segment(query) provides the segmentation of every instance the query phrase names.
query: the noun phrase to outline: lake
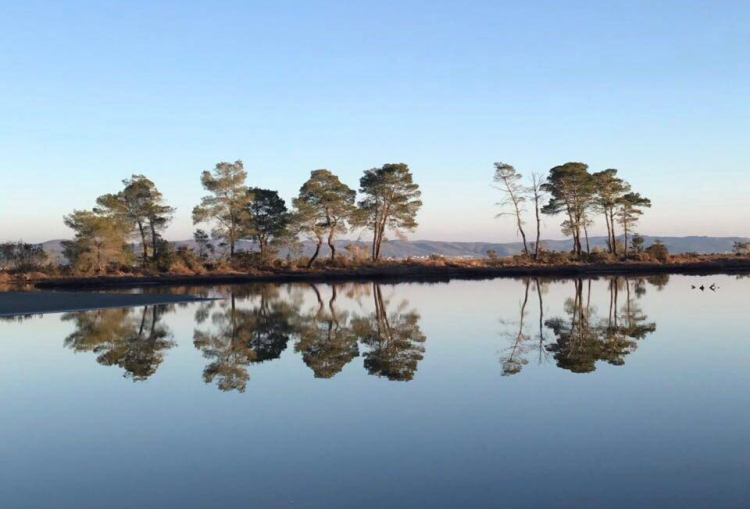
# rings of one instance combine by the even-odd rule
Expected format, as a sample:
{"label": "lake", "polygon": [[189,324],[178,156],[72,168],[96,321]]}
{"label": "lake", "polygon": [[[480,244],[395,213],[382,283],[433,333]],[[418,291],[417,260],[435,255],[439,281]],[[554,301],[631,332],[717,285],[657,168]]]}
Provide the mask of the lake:
{"label": "lake", "polygon": [[13,318],[0,320],[0,504],[1,508],[208,508],[747,508],[750,504],[750,330],[747,323],[750,280],[735,276],[659,276],[575,280],[502,279],[428,284],[253,285],[148,290],[220,297],[213,301]]}

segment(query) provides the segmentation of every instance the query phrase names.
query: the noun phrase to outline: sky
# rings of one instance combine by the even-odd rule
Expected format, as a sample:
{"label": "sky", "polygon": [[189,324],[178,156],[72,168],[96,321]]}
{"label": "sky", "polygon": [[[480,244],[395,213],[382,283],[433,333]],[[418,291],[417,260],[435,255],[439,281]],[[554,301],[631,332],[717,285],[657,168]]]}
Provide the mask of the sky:
{"label": "sky", "polygon": [[[750,142],[750,3],[737,1],[437,1],[393,0],[367,1],[32,1],[0,1],[0,240],[41,241],[72,236],[61,218],[72,210],[92,207],[98,195],[117,191],[130,174],[144,174],[154,181],[178,212],[165,237],[172,240],[189,238],[194,230],[189,213],[203,194],[199,175],[221,161],[243,160],[249,174],[248,185],[276,189],[289,201],[313,170],[326,167],[355,189],[363,171],[386,163],[407,162],[422,190],[424,204],[413,239],[504,242],[518,240],[510,218],[495,218],[501,196],[491,187],[494,161],[510,163],[526,176],[569,161],[586,162],[593,172],[612,167],[654,203],[639,225],[641,234],[750,236]],[[561,239],[558,217],[546,217],[543,236]],[[600,220],[592,232],[604,230]]]}

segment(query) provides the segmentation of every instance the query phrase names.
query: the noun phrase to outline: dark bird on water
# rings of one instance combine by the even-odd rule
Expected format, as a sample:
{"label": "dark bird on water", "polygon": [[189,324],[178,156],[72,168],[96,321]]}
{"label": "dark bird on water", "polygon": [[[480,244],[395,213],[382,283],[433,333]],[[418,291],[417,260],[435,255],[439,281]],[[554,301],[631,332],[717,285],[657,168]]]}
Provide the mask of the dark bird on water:
{"label": "dark bird on water", "polygon": [[716,291],[716,287],[717,288],[715,284],[713,284],[708,288],[712,291]]}
{"label": "dark bird on water", "polygon": [[706,290],[704,289],[706,288],[702,285],[698,288],[702,291]]}

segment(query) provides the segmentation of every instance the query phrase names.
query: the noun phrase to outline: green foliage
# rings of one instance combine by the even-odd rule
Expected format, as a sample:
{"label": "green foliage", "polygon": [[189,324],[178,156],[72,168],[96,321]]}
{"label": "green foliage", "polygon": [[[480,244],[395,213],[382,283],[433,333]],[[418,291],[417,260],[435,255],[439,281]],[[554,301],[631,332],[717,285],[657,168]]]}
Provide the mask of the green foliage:
{"label": "green foliage", "polygon": [[750,242],[735,241],[732,249],[733,253],[739,256],[745,256],[750,255]]}
{"label": "green foliage", "polygon": [[661,241],[657,241],[647,248],[646,252],[649,256],[649,257],[662,263],[665,263],[669,261],[669,251],[666,245],[664,245]]}
{"label": "green foliage", "polygon": [[201,204],[195,207],[192,214],[194,224],[208,222],[213,224],[212,236],[225,242],[229,249],[230,258],[234,256],[236,243],[243,237],[243,226],[246,222],[248,211],[248,207],[252,200],[252,195],[248,193],[245,184],[247,173],[241,160],[234,163],[221,162],[217,164],[212,172],[204,171],[201,177],[201,183],[204,189],[210,193],[201,199]]}
{"label": "green foliage", "polygon": [[588,165],[578,162],[570,162],[551,169],[546,182],[540,187],[550,195],[550,200],[542,209],[542,213],[552,215],[563,213],[566,218],[562,223],[563,233],[573,237],[575,255],[580,257],[582,253],[581,230],[586,228],[587,222],[587,210],[592,205],[596,191],[594,179],[588,171]]}
{"label": "green foliage", "polygon": [[288,211],[284,200],[280,198],[277,191],[258,188],[248,188],[248,194],[253,198],[247,207],[246,222],[244,229],[243,237],[249,237],[258,243],[260,251],[260,256],[263,261],[267,261],[272,255],[271,250],[281,239],[287,236],[291,217]]}
{"label": "green foliage", "polygon": [[7,242],[0,244],[0,269],[8,271],[26,272],[37,271],[41,270],[48,259],[47,254],[41,245],[36,245],[20,241],[16,242]]}
{"label": "green foliage", "polygon": [[214,256],[215,251],[215,247],[211,242],[208,233],[201,229],[196,229],[193,236],[194,240],[198,247],[198,257],[205,261]]}
{"label": "green foliage", "polygon": [[381,255],[381,246],[387,230],[393,230],[398,235],[401,230],[414,230],[417,226],[416,216],[422,205],[420,198],[421,193],[417,184],[413,182],[413,177],[407,165],[402,163],[396,164],[387,164],[381,167],[367,170],[360,180],[360,192],[366,196],[358,202],[359,210],[357,222],[373,231],[372,258],[377,261]]}
{"label": "green foliage", "polygon": [[128,231],[136,234],[136,238],[141,244],[142,253],[141,258],[144,268],[149,264],[149,250],[151,254],[151,262],[155,262],[157,257],[158,241],[161,232],[167,227],[173,216],[175,209],[165,204],[161,193],[152,181],[142,175],[133,175],[131,179],[123,180],[124,189],[116,194],[106,194],[98,198],[96,212],[111,217],[117,217],[119,222],[127,227]]}
{"label": "green foliage", "polygon": [[617,218],[623,229],[625,238],[625,254],[627,254],[628,246],[628,235],[634,228],[643,212],[642,209],[651,207],[651,201],[647,198],[641,196],[640,193],[629,192],[621,197],[618,201],[618,205]]}
{"label": "green foliage", "polygon": [[126,242],[132,229],[126,219],[120,214],[109,215],[97,209],[93,211],[84,211],[78,210],[64,217],[65,225],[72,229],[75,234],[74,240],[64,243],[64,253],[71,267],[77,272],[87,274],[103,274],[109,269],[128,264],[132,258],[132,251]]}
{"label": "green foliage", "polygon": [[174,248],[171,243],[161,238],[157,238],[155,259],[153,261],[154,268],[161,272],[169,272],[177,260]]}
{"label": "green foliage", "polygon": [[594,199],[594,206],[597,211],[603,214],[607,228],[608,238],[608,248],[611,253],[617,253],[617,246],[615,226],[615,212],[619,202],[623,196],[630,191],[630,185],[622,179],[617,176],[618,170],[614,169],[607,169],[593,174],[592,176],[596,193]]}
{"label": "green foliage", "polygon": [[635,253],[643,253],[645,241],[644,237],[639,234],[634,234],[631,241],[632,248]]}
{"label": "green foliage", "polygon": [[319,253],[322,244],[325,238],[331,250],[331,260],[335,260],[336,252],[334,241],[337,235],[347,233],[355,211],[356,192],[340,181],[336,175],[325,169],[311,171],[310,177],[300,189],[298,197],[292,201],[296,211],[294,218],[298,231],[312,240],[317,242],[316,252],[309,262],[309,267],[313,264]]}

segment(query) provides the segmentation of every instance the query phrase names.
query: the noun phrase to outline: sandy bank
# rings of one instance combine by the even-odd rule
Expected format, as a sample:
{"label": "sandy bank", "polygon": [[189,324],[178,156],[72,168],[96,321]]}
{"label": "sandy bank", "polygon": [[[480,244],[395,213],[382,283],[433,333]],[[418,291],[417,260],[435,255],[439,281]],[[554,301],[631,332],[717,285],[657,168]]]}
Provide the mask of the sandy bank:
{"label": "sandy bank", "polygon": [[104,293],[68,292],[40,292],[0,292],[0,316],[11,316],[66,312],[110,308],[117,308],[199,301],[206,299],[191,296],[160,294],[126,294]]}

